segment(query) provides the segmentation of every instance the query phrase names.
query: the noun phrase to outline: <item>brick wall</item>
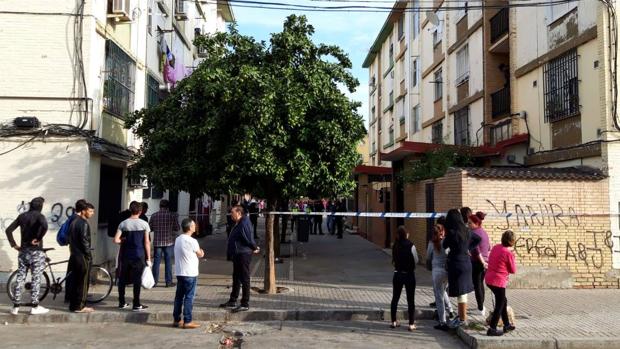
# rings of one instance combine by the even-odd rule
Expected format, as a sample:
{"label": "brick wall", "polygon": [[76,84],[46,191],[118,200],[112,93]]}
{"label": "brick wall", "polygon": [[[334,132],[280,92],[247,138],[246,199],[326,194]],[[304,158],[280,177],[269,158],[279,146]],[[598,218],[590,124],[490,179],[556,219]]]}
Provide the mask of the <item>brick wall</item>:
{"label": "brick wall", "polygon": [[[608,212],[608,181],[557,181],[482,179],[463,176],[463,205],[488,213],[514,213],[510,218],[487,218],[484,222],[484,226],[490,237],[493,244],[499,243],[502,233],[509,228],[516,233],[518,239],[515,248],[519,272],[513,280],[513,287],[564,287],[587,288],[617,288],[619,284],[612,267],[612,257],[610,223]],[[583,213],[588,214],[601,214],[598,216],[579,216]]]}

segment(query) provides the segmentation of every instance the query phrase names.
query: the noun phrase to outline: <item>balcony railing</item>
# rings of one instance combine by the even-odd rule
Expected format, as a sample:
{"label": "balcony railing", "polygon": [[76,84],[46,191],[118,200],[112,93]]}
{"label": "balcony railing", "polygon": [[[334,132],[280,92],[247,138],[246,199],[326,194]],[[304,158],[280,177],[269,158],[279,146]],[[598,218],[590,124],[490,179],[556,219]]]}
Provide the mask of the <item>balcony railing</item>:
{"label": "balcony railing", "polygon": [[510,106],[511,102],[510,95],[510,87],[505,87],[500,90],[492,94],[491,93],[492,111],[492,117],[497,117],[506,114],[510,114]]}
{"label": "balcony railing", "polygon": [[491,31],[490,35],[491,35],[490,39],[492,44],[499,40],[502,36],[508,32],[509,26],[509,15],[508,8],[503,8],[494,16],[490,19]]}

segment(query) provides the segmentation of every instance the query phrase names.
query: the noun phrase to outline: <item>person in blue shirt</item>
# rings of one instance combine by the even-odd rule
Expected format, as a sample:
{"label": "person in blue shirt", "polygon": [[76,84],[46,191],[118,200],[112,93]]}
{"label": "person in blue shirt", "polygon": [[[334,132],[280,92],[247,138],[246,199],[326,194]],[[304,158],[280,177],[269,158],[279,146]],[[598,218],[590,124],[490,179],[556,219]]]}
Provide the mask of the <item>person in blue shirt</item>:
{"label": "person in blue shirt", "polygon": [[[258,254],[260,250],[253,237],[253,227],[251,222],[249,216],[245,215],[245,210],[241,205],[232,207],[230,215],[235,224],[232,229],[228,238],[227,245],[227,259],[233,262],[233,276],[232,289],[229,301],[220,305],[220,307],[232,309],[233,312],[245,311],[249,310],[250,288],[250,267],[252,254]],[[242,293],[241,302],[237,306],[237,300],[241,288]]]}

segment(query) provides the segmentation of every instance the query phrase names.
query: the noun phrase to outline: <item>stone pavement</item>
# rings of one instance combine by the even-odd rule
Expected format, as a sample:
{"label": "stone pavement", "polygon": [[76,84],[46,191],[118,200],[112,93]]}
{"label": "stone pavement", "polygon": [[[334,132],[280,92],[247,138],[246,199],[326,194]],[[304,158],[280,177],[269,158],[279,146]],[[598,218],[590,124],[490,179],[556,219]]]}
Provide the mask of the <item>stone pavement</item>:
{"label": "stone pavement", "polygon": [[[225,260],[225,233],[217,229],[214,235],[201,239],[200,243],[206,251],[207,258],[200,266],[201,273],[194,309],[196,319],[217,321],[252,320],[376,320],[389,319],[392,269],[389,255],[373,244],[358,236],[345,234],[343,241],[329,235],[321,236],[310,235],[310,243],[291,243],[282,245],[282,255],[288,255],[283,264],[276,264],[278,286],[286,287],[290,291],[273,296],[253,292],[250,312],[232,315],[216,306],[228,299],[232,265]],[[603,344],[607,347],[620,347],[620,313],[619,290],[509,290],[507,297],[517,316],[517,330],[501,338],[487,338],[482,331],[475,331],[476,323],[481,324],[483,319],[472,311],[470,319],[474,329],[459,332],[459,336],[468,344],[474,347],[557,348],[569,343],[575,347],[590,347]],[[101,322],[108,321],[139,322],[170,321],[175,288],[156,287],[142,292],[142,301],[150,307],[148,313],[133,313],[116,309],[117,295],[116,288],[104,302],[95,306],[97,310],[94,314],[70,314],[60,298],[53,302],[49,297],[42,303],[53,310],[45,316],[20,315],[15,317],[8,314],[9,304],[5,293],[0,297],[5,313],[0,315],[0,322],[17,323],[56,322]],[[433,311],[427,304],[433,300],[429,273],[421,266],[417,267],[416,313],[417,319],[431,319]],[[253,274],[252,285],[254,289],[261,289],[264,267],[261,258],[255,256],[251,269]],[[405,300],[403,294],[400,305],[400,317],[404,316]],[[487,295],[486,308],[492,308],[491,291]],[[470,308],[475,307],[475,298],[470,294]]]}

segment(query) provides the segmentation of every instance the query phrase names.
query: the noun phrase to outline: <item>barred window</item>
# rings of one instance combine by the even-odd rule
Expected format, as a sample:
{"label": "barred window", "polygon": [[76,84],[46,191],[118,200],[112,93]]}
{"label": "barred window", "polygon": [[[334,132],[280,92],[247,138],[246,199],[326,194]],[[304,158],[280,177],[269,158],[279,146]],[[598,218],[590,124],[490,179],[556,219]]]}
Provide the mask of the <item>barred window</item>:
{"label": "barred window", "polygon": [[113,42],[109,40],[106,43],[106,70],[103,95],[103,108],[108,112],[123,117],[133,110],[134,98],[135,72],[135,63],[124,51]]}
{"label": "barred window", "polygon": [[420,106],[418,105],[413,108],[412,113],[412,119],[411,124],[412,130],[412,134],[416,133],[420,131]]}
{"label": "barred window", "polygon": [[159,104],[160,100],[159,89],[159,82],[149,74],[148,76],[147,74],[147,105],[146,103],[147,108],[153,107]]}
{"label": "barred window", "polygon": [[432,143],[438,144],[442,144],[443,142],[443,124],[442,122],[438,122],[432,125]]}
{"label": "barred window", "polygon": [[459,110],[454,114],[454,133],[455,137],[454,142],[455,145],[470,145],[469,128],[469,107],[464,108]]}
{"label": "barred window", "polygon": [[456,56],[457,64],[457,75],[456,84],[458,85],[468,80],[469,78],[469,62],[468,45],[466,44],[463,48],[458,51]]}
{"label": "barred window", "polygon": [[494,147],[498,143],[505,140],[512,138],[512,121],[509,119],[490,128],[490,142]]}
{"label": "barred window", "polygon": [[550,61],[544,68],[544,86],[545,122],[554,122],[568,118],[579,113],[578,79],[577,52],[575,48],[559,57]]}

